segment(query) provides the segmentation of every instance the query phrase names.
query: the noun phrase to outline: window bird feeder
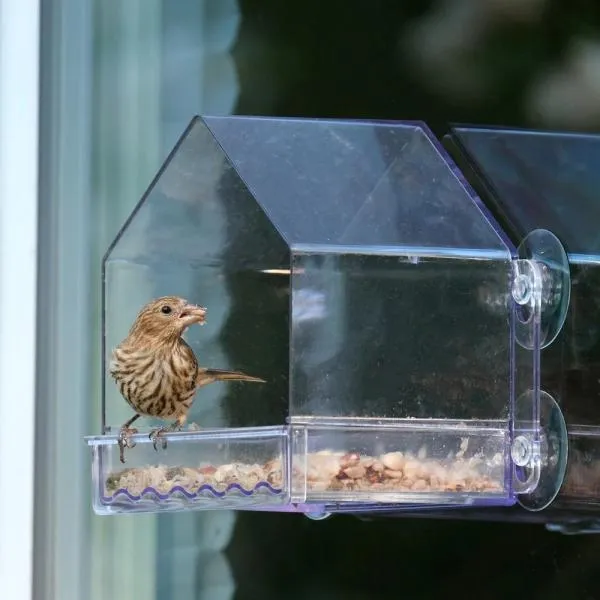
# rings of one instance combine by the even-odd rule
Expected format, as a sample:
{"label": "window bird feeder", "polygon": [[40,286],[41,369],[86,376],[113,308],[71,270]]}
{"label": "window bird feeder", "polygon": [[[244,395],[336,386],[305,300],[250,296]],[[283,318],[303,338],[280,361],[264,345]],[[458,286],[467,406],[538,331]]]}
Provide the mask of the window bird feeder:
{"label": "window bird feeder", "polygon": [[[548,229],[534,228],[515,246],[424,123],[221,117],[194,118],[106,254],[103,266],[104,381],[101,434],[87,438],[93,457],[93,504],[97,514],[204,509],[294,511],[316,516],[337,512],[409,511],[450,507],[503,507],[516,503],[535,512],[551,504],[563,483],[567,458],[567,430],[559,404],[540,386],[541,350],[553,342],[565,321],[570,295],[569,262],[560,242]],[[133,414],[108,373],[112,349],[123,339],[143,304],[166,294],[181,297],[207,308],[206,326],[189,328],[185,336],[202,366],[244,371],[265,379],[267,383],[219,382],[198,389],[185,429],[164,434],[168,447],[155,449],[149,434],[157,422],[142,419],[121,464],[119,457],[119,427]]]}

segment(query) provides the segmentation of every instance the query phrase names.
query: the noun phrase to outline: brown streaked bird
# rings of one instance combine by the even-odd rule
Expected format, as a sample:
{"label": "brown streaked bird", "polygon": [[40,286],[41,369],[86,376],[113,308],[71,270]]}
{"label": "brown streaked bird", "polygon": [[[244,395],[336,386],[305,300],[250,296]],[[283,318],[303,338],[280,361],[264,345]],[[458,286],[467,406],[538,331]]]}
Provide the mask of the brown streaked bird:
{"label": "brown streaked bird", "polygon": [[[200,367],[192,349],[181,337],[188,327],[196,323],[203,325],[206,320],[207,308],[188,303],[185,299],[173,295],[152,300],[141,309],[127,336],[113,351],[109,370],[123,396],[136,414],[121,427],[119,435],[120,459],[124,464],[124,449],[134,447],[130,437],[138,431],[130,426],[141,416],[175,420],[169,425],[152,430],[149,436],[156,450],[158,438],[167,432],[180,430],[185,423],[197,389],[217,381],[244,381],[265,383],[263,379],[240,372]],[[166,449],[166,440],[162,438],[162,446]]]}

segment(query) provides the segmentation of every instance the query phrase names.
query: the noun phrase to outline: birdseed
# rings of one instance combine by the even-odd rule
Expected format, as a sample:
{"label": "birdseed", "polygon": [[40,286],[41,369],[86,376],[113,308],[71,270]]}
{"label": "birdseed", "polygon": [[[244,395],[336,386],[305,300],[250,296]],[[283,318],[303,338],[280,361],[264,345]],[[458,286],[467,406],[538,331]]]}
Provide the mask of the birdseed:
{"label": "birdseed", "polygon": [[[259,483],[267,483],[276,490],[283,487],[283,473],[280,460],[273,460],[263,464],[252,464],[234,463],[217,466],[205,464],[198,467],[170,466],[162,465],[128,468],[110,474],[105,481],[105,495],[110,498],[118,492],[126,491],[133,496],[139,496],[150,489],[166,495],[181,488],[192,495],[205,490],[210,495],[209,487],[220,493],[226,491],[233,483],[248,492],[265,488]],[[237,486],[232,492],[240,493]]]}
{"label": "birdseed", "polygon": [[415,456],[398,452],[391,452],[376,457],[353,452],[349,453],[326,451],[308,454],[306,470],[295,470],[293,475],[296,481],[305,480],[309,492],[347,491],[366,492],[423,492],[498,493],[504,489],[502,481],[503,469],[503,458],[501,453],[486,461],[481,455],[467,458],[456,456],[442,460],[424,458],[423,452]]}

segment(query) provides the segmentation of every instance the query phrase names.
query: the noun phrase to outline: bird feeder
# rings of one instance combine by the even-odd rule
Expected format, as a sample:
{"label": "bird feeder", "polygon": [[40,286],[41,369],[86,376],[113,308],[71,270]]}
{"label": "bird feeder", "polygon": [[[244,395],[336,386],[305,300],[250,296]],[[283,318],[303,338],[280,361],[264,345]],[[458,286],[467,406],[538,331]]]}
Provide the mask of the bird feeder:
{"label": "bird feeder", "polygon": [[[568,430],[568,459],[563,484],[554,501],[543,512],[469,509],[459,513],[461,518],[514,520],[545,523],[549,529],[569,533],[600,531],[600,416],[597,399],[600,395],[600,323],[598,319],[600,304],[600,238],[597,224],[600,219],[600,206],[597,201],[597,191],[600,184],[600,136],[591,134],[455,125],[443,141],[461,170],[513,239],[522,240],[530,231],[541,228],[555,232],[568,254],[571,276],[571,297],[564,326],[554,342],[544,349],[540,366],[540,386],[560,402]],[[438,511],[437,515],[450,516],[452,511]]]}
{"label": "bird feeder", "polygon": [[[551,344],[561,329],[569,305],[570,277],[568,260],[560,241],[548,229],[534,228],[515,245],[424,123],[222,117],[194,118],[106,254],[103,265],[104,380],[101,433],[86,439],[93,453],[93,508],[100,514],[202,509],[296,511],[316,517],[335,512],[364,512],[521,505],[535,512],[551,504],[563,482],[567,456],[567,431],[559,404],[540,386],[541,350]],[[216,383],[197,390],[187,429],[166,435],[167,448],[156,451],[148,435],[154,421],[135,435],[124,465],[119,462],[118,429],[132,414],[107,372],[112,348],[122,340],[142,305],[162,295],[177,295],[207,308],[207,324],[185,334],[201,365],[242,371],[266,379],[266,384]]]}

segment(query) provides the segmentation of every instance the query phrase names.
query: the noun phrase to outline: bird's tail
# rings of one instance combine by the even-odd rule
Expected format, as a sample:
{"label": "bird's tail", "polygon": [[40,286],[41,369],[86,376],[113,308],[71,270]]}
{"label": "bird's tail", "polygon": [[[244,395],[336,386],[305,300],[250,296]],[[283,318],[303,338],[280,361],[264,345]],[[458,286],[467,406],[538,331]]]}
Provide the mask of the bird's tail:
{"label": "bird's tail", "polygon": [[250,376],[242,372],[236,371],[230,371],[217,369],[201,368],[198,373],[196,381],[198,387],[201,387],[217,381],[240,381],[264,383],[267,382],[265,380],[257,377]]}

